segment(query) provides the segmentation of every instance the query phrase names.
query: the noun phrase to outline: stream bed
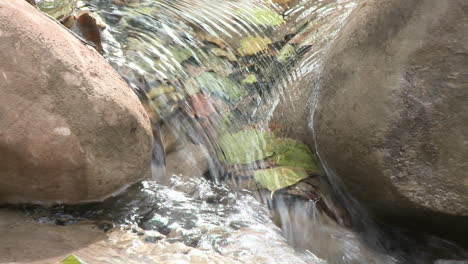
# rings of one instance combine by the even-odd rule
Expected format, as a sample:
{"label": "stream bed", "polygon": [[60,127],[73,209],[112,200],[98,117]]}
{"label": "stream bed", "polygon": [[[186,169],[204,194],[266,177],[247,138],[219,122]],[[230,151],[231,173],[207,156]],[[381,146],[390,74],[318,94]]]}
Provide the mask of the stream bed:
{"label": "stream bed", "polygon": [[[378,226],[362,214],[364,230],[351,229],[352,220],[331,193],[320,164],[304,165],[291,169],[291,161],[274,156],[283,151],[276,146],[292,145],[300,149],[295,165],[314,155],[302,142],[275,136],[275,130],[268,123],[278,102],[288,96],[288,86],[317,71],[327,48],[354,7],[356,0],[317,0],[313,1],[289,0],[264,1],[238,0],[97,0],[77,1],[74,11],[60,7],[58,12],[44,0],[41,7],[100,51],[137,93],[151,116],[156,142],[153,153],[153,178],[135,186],[123,194],[102,203],[82,206],[57,206],[49,208],[26,206],[18,208],[40,223],[67,226],[90,223],[108,234],[108,238],[74,253],[89,263],[242,263],[269,264],[308,263],[312,264],[377,263],[433,263],[438,258],[467,256],[463,251],[450,243],[437,238],[421,236],[417,239],[403,231]],[[274,183],[262,180],[264,175],[278,168],[292,179],[285,183],[279,180]],[[82,23],[83,13],[92,15],[91,25]],[[67,12],[75,12],[77,22],[65,20]],[[92,34],[93,28],[99,28],[100,35]]]}

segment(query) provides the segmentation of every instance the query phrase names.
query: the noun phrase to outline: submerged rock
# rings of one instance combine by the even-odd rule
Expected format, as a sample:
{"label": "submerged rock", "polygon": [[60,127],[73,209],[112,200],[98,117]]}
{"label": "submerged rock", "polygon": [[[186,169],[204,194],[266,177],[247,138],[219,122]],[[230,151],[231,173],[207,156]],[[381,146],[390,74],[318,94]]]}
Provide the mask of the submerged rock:
{"label": "submerged rock", "polygon": [[84,45],[64,28],[54,21],[46,17],[26,2],[21,0],[0,0],[0,187],[0,203],[40,202],[45,203],[79,203],[103,199],[148,176],[150,170],[151,148],[151,129],[148,117],[136,96],[121,78],[93,48]]}
{"label": "submerged rock", "polygon": [[468,233],[468,103],[468,76],[466,72],[468,65],[468,2],[461,0],[448,1],[428,0],[377,0],[363,2],[357,7],[329,53],[319,83],[318,105],[315,111],[314,122],[317,149],[324,163],[341,180],[352,195],[377,215],[388,222],[419,228],[468,243],[467,237],[462,235]]}
{"label": "submerged rock", "polygon": [[113,230],[106,233],[96,228],[95,224],[86,222],[72,225],[60,226],[47,223],[38,223],[22,213],[2,210],[0,214],[1,219],[0,230],[4,236],[0,249],[0,263],[37,264],[64,263],[60,261],[67,258],[72,254],[86,263],[106,264],[113,263],[170,263],[242,263],[214,252],[208,252],[186,246],[180,242],[171,244],[163,241],[151,243],[147,238],[155,237],[156,231],[135,233],[130,231],[120,230]]}
{"label": "submerged rock", "polygon": [[169,180],[174,175],[179,176],[185,178],[191,178],[202,177],[209,169],[209,153],[203,145],[196,145],[191,143],[187,143],[182,148],[171,153],[167,155],[167,162],[165,170],[166,175],[165,180]]}

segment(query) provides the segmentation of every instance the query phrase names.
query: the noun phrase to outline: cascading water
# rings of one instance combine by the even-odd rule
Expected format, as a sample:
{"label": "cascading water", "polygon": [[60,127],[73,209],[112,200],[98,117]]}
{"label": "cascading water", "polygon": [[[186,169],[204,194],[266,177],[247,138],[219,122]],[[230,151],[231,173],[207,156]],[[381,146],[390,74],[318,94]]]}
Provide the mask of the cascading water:
{"label": "cascading water", "polygon": [[[395,246],[394,238],[386,244],[386,235],[361,212],[361,223],[369,223],[365,230],[354,231],[348,227],[356,222],[355,215],[347,213],[357,207],[342,209],[332,195],[327,180],[316,166],[299,170],[307,176],[287,184],[262,181],[262,176],[279,166],[278,155],[288,144],[297,147],[301,157],[310,152],[303,144],[289,139],[278,139],[267,125],[276,104],[289,96],[287,87],[311,74],[320,74],[319,67],[327,48],[354,6],[353,0],[292,1],[208,0],[90,0],[78,2],[79,11],[91,11],[102,25],[102,46],[105,57],[132,87],[139,96],[151,116],[157,141],[154,152],[153,179],[136,186],[124,194],[101,204],[73,207],[60,206],[50,209],[27,207],[27,212],[41,222],[59,222],[66,225],[88,219],[107,229],[109,225],[121,229],[108,242],[82,252],[90,263],[355,263],[427,263],[434,258],[423,251],[436,249],[461,254],[456,247],[438,240],[430,247],[424,247],[410,254]],[[280,167],[295,177],[300,174],[289,165]],[[405,240],[405,247],[414,246]],[[270,145],[282,145],[282,149]]]}

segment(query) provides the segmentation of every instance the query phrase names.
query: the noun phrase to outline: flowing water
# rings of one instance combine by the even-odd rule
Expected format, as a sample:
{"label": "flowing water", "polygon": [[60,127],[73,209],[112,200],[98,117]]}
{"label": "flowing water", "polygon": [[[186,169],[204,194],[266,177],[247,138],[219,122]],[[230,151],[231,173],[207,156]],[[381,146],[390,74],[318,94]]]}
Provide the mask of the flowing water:
{"label": "flowing water", "polygon": [[[104,229],[113,228],[123,230],[100,249],[102,256],[87,260],[93,263],[358,263],[431,263],[438,255],[464,255],[454,245],[427,236],[416,242],[402,232],[378,227],[361,212],[360,224],[367,227],[358,231],[349,227],[353,221],[329,192],[323,172],[315,175],[306,189],[307,199],[278,189],[274,194],[252,182],[255,171],[272,168],[265,150],[272,136],[267,122],[279,101],[289,96],[288,87],[313,74],[319,74],[320,63],[327,49],[355,5],[354,0],[278,0],[273,2],[256,0],[88,0],[77,2],[78,11],[90,11],[101,27],[102,49],[103,55],[132,87],[148,110],[154,126],[155,142],[152,179],[134,187],[124,194],[101,204],[73,207],[58,206],[53,208],[27,207],[26,211],[38,221],[69,225],[88,219],[95,221]],[[310,198],[310,186],[318,188]],[[51,1],[42,0],[43,7]],[[250,132],[236,137],[242,131]]]}

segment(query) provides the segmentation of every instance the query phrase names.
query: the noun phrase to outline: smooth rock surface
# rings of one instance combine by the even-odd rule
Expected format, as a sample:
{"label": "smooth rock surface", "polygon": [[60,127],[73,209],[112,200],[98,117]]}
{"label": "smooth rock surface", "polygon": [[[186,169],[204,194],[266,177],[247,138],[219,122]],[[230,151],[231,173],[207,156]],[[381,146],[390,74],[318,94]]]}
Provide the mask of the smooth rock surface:
{"label": "smooth rock surface", "polygon": [[92,48],[84,45],[67,31],[23,0],[0,0],[0,203],[19,203],[30,202],[53,203],[79,203],[103,199],[148,176],[150,172],[151,146],[152,138],[149,120],[137,97],[105,60]]}
{"label": "smooth rock surface", "polygon": [[468,21],[468,2],[464,0],[441,1],[437,0],[374,0],[361,2],[353,13],[328,54],[319,83],[318,103],[313,120],[317,149],[325,166],[342,181],[351,194],[377,215],[388,222],[420,228],[468,243],[466,236],[468,232]]}
{"label": "smooth rock surface", "polygon": [[[305,143],[313,150],[315,146],[312,134],[310,113],[311,115],[311,110],[309,106],[312,104],[314,91],[311,89],[317,81],[320,74],[320,66],[330,45],[336,37],[346,19],[355,6],[355,1],[350,0],[335,2],[336,1],[322,2],[318,1],[314,3],[316,9],[321,9],[321,16],[316,17],[302,30],[297,34],[296,39],[302,39],[297,43],[298,49],[307,49],[306,54],[300,57],[292,74],[286,77],[292,78],[284,88],[282,82],[279,88],[282,95],[279,99],[269,123],[270,128],[279,136],[292,138]],[[296,24],[302,23],[300,18],[293,23]]]}

